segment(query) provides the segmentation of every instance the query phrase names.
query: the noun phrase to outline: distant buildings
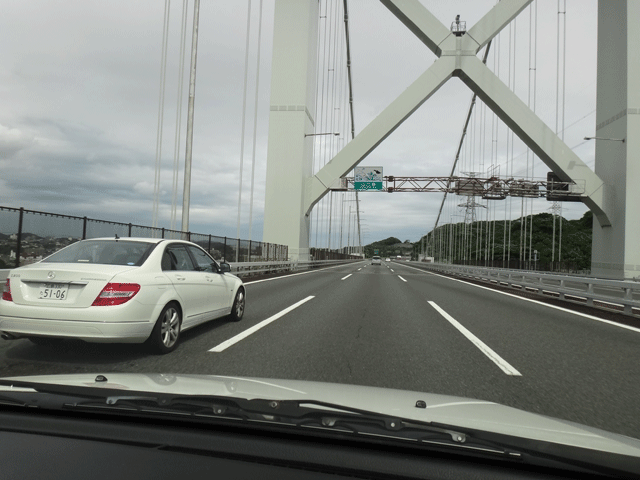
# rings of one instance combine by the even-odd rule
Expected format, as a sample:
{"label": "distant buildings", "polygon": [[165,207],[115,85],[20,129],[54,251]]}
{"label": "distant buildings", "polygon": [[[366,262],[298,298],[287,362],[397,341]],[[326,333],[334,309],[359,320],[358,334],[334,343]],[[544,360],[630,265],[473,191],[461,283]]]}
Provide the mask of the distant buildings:
{"label": "distant buildings", "polygon": [[[26,233],[22,235],[20,257],[20,266],[31,264],[40,261],[55,252],[81,239],[80,238],[66,237],[41,237],[34,234]],[[16,264],[17,246],[17,234],[3,235],[0,238],[0,268],[15,268]]]}

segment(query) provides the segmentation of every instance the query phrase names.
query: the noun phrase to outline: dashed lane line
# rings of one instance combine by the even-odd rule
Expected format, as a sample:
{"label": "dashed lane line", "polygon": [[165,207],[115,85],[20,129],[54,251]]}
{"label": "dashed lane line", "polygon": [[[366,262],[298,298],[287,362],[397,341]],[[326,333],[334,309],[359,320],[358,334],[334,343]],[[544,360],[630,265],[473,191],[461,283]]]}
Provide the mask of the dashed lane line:
{"label": "dashed lane line", "polygon": [[209,352],[214,352],[218,353],[223,351],[264,327],[288,313],[310,300],[314,298],[314,296],[309,296],[304,299],[288,307],[276,314],[237,335],[209,350]]}
{"label": "dashed lane line", "polygon": [[341,267],[346,266],[343,264],[331,267],[325,267],[317,270],[313,270],[280,276],[271,278],[251,281],[243,282],[244,285],[249,285],[264,282],[283,279],[288,278],[293,276],[304,275],[312,273],[319,273],[327,270]]}
{"label": "dashed lane line", "polygon": [[615,322],[591,315],[566,308],[550,304],[533,299],[522,297],[517,295],[476,284],[434,273],[421,269],[407,265],[403,265],[407,268],[410,268],[426,274],[462,283],[466,285],[483,289],[503,295],[509,296],[521,300],[538,304],[547,307],[593,320],[629,330],[640,333],[640,328],[638,328]]}
{"label": "dashed lane line", "polygon": [[519,372],[483,342],[440,307],[434,301],[429,301],[427,302],[457,329],[469,340],[484,354],[508,375],[515,376],[522,376]]}

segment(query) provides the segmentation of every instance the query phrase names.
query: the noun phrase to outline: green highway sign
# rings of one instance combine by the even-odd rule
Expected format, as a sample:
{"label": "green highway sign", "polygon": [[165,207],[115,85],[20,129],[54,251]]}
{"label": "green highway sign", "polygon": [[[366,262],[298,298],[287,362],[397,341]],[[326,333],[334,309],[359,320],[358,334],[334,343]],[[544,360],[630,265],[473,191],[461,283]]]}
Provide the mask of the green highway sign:
{"label": "green highway sign", "polygon": [[354,167],[354,188],[359,191],[382,190],[383,186],[383,167]]}

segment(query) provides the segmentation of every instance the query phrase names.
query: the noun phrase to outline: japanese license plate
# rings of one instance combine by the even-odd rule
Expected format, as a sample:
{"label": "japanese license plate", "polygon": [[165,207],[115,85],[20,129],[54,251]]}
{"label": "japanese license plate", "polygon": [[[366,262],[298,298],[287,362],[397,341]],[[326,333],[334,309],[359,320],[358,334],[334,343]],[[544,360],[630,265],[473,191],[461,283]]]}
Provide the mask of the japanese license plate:
{"label": "japanese license plate", "polygon": [[55,300],[63,300],[67,298],[68,288],[68,284],[43,283],[40,288],[39,295],[38,299]]}

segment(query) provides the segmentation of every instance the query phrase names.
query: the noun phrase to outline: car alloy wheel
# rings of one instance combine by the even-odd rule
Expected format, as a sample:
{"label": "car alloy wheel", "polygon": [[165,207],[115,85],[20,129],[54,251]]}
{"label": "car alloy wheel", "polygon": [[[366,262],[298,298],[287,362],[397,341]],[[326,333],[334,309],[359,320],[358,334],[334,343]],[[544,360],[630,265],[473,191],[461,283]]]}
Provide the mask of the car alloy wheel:
{"label": "car alloy wheel", "polygon": [[180,334],[181,324],[181,314],[179,308],[174,304],[169,304],[164,308],[157,321],[150,339],[152,344],[159,353],[168,353],[174,350],[177,346]]}
{"label": "car alloy wheel", "polygon": [[245,306],[245,298],[244,291],[241,287],[237,292],[235,298],[232,308],[231,316],[232,320],[236,321],[240,321],[243,317]]}

